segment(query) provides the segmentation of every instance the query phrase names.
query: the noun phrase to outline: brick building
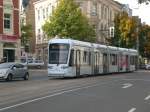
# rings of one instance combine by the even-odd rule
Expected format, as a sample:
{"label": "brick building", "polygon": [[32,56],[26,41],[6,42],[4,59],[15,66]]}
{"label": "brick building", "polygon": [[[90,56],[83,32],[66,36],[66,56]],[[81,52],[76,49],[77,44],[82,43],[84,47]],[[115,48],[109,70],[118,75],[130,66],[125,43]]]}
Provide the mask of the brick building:
{"label": "brick building", "polygon": [[5,61],[9,62],[13,62],[19,59],[20,57],[20,36],[19,13],[19,0],[0,0],[0,59],[5,59]]}

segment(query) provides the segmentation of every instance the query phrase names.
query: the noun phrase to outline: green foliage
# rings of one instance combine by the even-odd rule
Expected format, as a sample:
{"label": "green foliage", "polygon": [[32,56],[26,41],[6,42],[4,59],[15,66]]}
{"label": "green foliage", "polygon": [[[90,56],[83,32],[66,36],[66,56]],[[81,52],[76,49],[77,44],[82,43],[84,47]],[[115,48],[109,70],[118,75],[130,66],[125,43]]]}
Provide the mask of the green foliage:
{"label": "green foliage", "polygon": [[150,26],[148,25],[143,25],[140,27],[139,34],[140,39],[139,37],[140,41],[139,40],[140,43],[139,50],[140,54],[144,57],[150,57]]}
{"label": "green foliage", "polygon": [[136,31],[136,29],[137,25],[135,20],[131,17],[130,18],[126,12],[123,12],[117,15],[116,16],[114,21],[115,25],[115,29],[114,38],[112,38],[112,45],[121,47],[130,48],[135,48],[136,42],[136,40],[135,42],[137,36]]}
{"label": "green foliage", "polygon": [[[139,24],[138,26],[135,19],[137,18],[129,17],[124,11],[123,13],[116,15],[114,22],[115,24],[115,29],[114,38],[112,38],[112,45],[120,47],[131,48],[136,48],[137,42],[137,36],[139,39],[139,51],[140,55],[146,57],[150,57],[150,26],[146,25],[143,25],[145,24],[139,26]],[[138,27],[138,31],[137,33],[137,29]]]}
{"label": "green foliage", "polygon": [[45,23],[43,26],[43,30],[49,37],[53,37],[57,35],[61,36],[59,37],[71,38],[84,41],[95,41],[95,32],[91,26],[90,26],[87,18],[82,13],[80,9],[76,3],[75,4],[74,0],[60,0],[58,5],[51,16],[49,18]]}
{"label": "green foliage", "polygon": [[150,1],[150,0],[138,0],[138,3],[143,4],[141,3],[146,3],[146,5],[148,5]]}
{"label": "green foliage", "polygon": [[21,44],[24,46],[28,44],[29,44],[30,39],[32,36],[32,26],[30,25],[25,25],[21,26]]}

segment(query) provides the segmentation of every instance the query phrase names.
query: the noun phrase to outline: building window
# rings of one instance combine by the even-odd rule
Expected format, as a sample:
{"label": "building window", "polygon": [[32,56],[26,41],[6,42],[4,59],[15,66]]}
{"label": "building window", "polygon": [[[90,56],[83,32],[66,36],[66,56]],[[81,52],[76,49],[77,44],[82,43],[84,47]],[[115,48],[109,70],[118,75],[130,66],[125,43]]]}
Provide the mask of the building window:
{"label": "building window", "polygon": [[43,19],[45,19],[45,9],[43,9]]}
{"label": "building window", "polygon": [[102,3],[101,10],[101,17],[103,20],[104,14],[104,7]]}
{"label": "building window", "polygon": [[82,12],[83,8],[83,2],[77,2],[78,5]]}
{"label": "building window", "polygon": [[52,15],[54,12],[55,7],[53,5],[52,7]]}
{"label": "building window", "polygon": [[98,14],[100,20],[101,18],[101,7],[102,7],[100,3],[99,3],[98,7],[98,11],[97,11],[99,15]]}
{"label": "building window", "polygon": [[48,19],[49,13],[48,15],[49,11],[48,13],[48,6],[46,9],[46,15]]}
{"label": "building window", "polygon": [[91,11],[91,15],[94,16],[98,15],[97,14],[97,4],[95,3],[93,3]]}
{"label": "building window", "polygon": [[42,30],[38,29],[38,39],[40,42],[41,38],[41,31]]}
{"label": "building window", "polygon": [[110,11],[110,21],[114,20],[112,18],[112,11]]}
{"label": "building window", "polygon": [[40,20],[40,10],[38,10],[38,20]]}
{"label": "building window", "polygon": [[11,29],[11,14],[4,14],[4,28],[7,29]]}
{"label": "building window", "polygon": [[105,14],[104,18],[107,19],[107,8],[105,6]]}
{"label": "building window", "polygon": [[101,26],[101,30],[105,29],[104,28],[102,23]]}

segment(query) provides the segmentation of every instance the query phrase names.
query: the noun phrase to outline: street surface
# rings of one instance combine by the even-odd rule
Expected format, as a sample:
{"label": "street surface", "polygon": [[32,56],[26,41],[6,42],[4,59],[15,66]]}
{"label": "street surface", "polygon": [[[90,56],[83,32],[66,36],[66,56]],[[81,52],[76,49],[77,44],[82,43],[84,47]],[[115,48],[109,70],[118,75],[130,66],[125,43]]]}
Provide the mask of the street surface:
{"label": "street surface", "polygon": [[61,79],[47,78],[47,70],[37,70],[39,69],[30,71],[30,80],[26,81],[20,79],[10,82],[0,81],[0,112],[150,112],[150,71],[146,71],[142,70],[132,73],[113,74],[90,77],[79,78]]}

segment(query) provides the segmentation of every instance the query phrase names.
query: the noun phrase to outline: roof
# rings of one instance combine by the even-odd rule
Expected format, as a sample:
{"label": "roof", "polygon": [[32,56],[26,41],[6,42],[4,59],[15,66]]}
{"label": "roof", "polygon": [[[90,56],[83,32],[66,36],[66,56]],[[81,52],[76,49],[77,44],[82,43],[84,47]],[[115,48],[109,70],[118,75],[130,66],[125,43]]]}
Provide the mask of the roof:
{"label": "roof", "polygon": [[73,45],[77,45],[89,47],[95,46],[93,47],[98,48],[107,49],[108,48],[112,50],[118,50],[124,52],[129,52],[127,51],[137,53],[137,50],[133,49],[122,48],[113,46],[111,46],[103,45],[94,43],[79,41],[80,40],[66,39],[62,39],[54,38],[50,40],[49,39],[49,44],[52,43],[67,43]]}

